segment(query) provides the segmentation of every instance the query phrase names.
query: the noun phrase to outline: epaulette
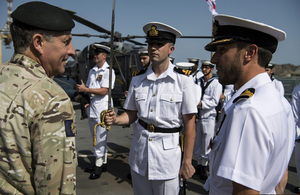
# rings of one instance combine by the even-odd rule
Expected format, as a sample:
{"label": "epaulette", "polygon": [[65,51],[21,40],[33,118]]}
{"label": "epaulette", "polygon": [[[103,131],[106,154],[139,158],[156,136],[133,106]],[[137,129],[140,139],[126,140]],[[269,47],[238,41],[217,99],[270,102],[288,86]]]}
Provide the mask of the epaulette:
{"label": "epaulette", "polygon": [[241,95],[234,99],[233,103],[235,103],[240,100],[246,100],[253,96],[255,92],[255,89],[253,88],[249,88],[245,90],[241,93]]}
{"label": "epaulette", "polygon": [[192,71],[190,70],[183,69],[176,67],[174,67],[174,71],[178,72],[178,73],[186,75],[190,75]]}
{"label": "epaulette", "polygon": [[143,68],[145,69],[134,71],[132,72],[132,76],[135,76],[140,75],[146,72],[147,70],[147,68]]}

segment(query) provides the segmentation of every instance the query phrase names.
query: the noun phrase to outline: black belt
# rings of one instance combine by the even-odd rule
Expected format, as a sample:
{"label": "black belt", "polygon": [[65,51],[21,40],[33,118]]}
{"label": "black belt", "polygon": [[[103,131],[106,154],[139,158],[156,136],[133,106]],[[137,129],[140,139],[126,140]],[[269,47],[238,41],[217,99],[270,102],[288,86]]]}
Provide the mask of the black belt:
{"label": "black belt", "polygon": [[181,127],[175,128],[163,128],[155,127],[154,125],[150,125],[143,121],[144,120],[139,119],[138,121],[140,125],[150,132],[165,133],[173,133],[180,132],[182,128]]}

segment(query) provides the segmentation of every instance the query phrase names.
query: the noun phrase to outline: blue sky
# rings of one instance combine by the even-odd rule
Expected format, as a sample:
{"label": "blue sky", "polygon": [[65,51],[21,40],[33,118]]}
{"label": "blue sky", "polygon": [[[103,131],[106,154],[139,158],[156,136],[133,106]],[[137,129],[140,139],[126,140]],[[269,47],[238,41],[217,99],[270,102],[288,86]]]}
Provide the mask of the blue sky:
{"label": "blue sky", "polygon": [[[163,22],[176,28],[181,31],[184,36],[211,36],[212,18],[205,0],[153,0],[149,1],[141,0],[115,0],[115,31],[121,32],[122,36],[133,35],[138,35],[145,36],[142,27],[147,23],[153,21]],[[300,39],[299,35],[300,29],[299,21],[300,17],[300,0],[216,0],[216,11],[220,14],[226,14],[244,18],[268,24],[285,31],[287,35],[287,39],[279,44],[277,51],[273,56],[272,62],[279,64],[283,64],[290,63],[296,65],[300,65]],[[74,11],[80,16],[108,30],[111,30],[112,10],[113,0],[42,0],[42,1]],[[204,47],[211,39],[180,39],[176,41],[175,50],[172,55],[175,57],[175,62],[186,62],[187,58],[194,57],[202,59],[210,59],[211,53],[204,50]],[[77,37],[73,36],[73,43],[74,47],[81,50],[87,45],[96,42],[104,41],[109,39]],[[7,19],[7,4],[6,0],[0,0],[0,26],[2,29]],[[94,35],[99,35],[100,33],[76,22],[76,25],[72,32],[78,34],[86,33]],[[9,60],[13,53],[13,49],[7,49],[2,44],[2,62]],[[17,6],[29,1],[23,0],[13,0],[12,7],[13,11]],[[135,41],[144,42],[144,39],[135,39]]]}

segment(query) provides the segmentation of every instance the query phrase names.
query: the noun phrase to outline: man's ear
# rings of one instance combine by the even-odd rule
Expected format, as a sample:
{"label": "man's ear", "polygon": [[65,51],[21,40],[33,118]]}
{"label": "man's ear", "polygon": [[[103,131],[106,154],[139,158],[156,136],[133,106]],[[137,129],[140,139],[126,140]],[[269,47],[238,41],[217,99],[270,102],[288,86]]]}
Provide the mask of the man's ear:
{"label": "man's ear", "polygon": [[42,54],[43,52],[43,48],[45,40],[41,34],[34,34],[32,38],[32,45],[38,53]]}
{"label": "man's ear", "polygon": [[244,55],[246,61],[251,61],[249,60],[253,59],[254,56],[257,55],[258,51],[258,49],[257,45],[253,44],[252,44],[246,47],[245,57]]}
{"label": "man's ear", "polygon": [[175,49],[175,46],[170,46],[169,49],[169,55],[172,54]]}

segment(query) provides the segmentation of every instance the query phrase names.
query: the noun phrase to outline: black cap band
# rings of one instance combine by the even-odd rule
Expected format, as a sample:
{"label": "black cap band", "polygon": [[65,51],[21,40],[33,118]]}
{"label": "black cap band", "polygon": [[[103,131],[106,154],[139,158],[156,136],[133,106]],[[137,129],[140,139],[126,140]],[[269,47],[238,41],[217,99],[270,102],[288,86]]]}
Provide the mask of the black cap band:
{"label": "black cap band", "polygon": [[154,31],[156,32],[154,35],[150,29],[147,34],[146,41],[146,43],[157,42],[171,42],[175,44],[176,38],[176,36],[174,34],[163,31],[157,31],[159,30]]}
{"label": "black cap band", "polygon": [[94,53],[107,53],[108,55],[109,52],[105,50],[100,48],[96,48],[95,50],[94,48]]}

